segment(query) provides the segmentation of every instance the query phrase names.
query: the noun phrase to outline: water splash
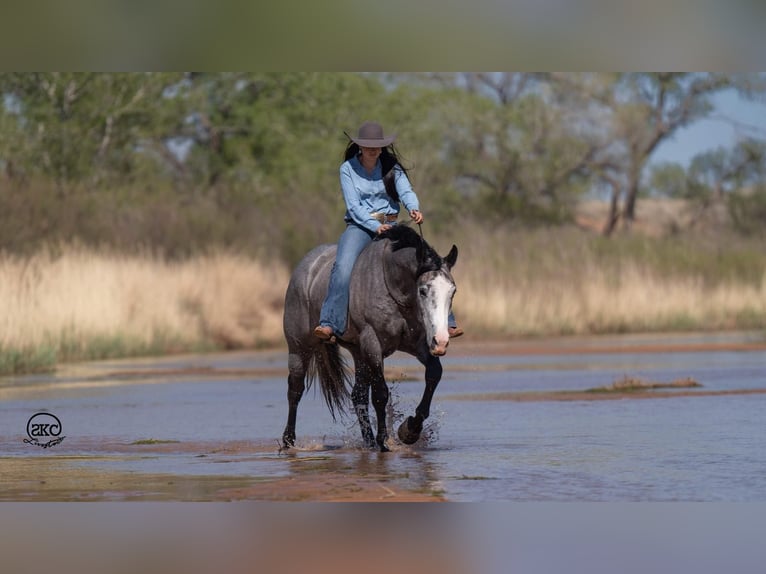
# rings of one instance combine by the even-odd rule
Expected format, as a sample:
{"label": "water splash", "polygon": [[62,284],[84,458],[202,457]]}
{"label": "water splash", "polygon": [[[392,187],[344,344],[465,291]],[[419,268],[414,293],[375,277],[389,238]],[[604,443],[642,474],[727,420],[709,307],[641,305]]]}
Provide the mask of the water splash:
{"label": "water splash", "polygon": [[[403,420],[414,413],[418,403],[417,399],[403,398],[400,392],[398,381],[394,381],[389,384],[390,395],[387,410],[387,415],[389,427],[389,436],[396,436],[396,430]],[[431,413],[429,417],[424,423],[420,438],[412,445],[403,445],[397,440],[389,440],[400,450],[410,450],[414,447],[425,448],[431,447],[439,440],[439,431],[445,412],[439,409],[435,409],[432,403]]]}

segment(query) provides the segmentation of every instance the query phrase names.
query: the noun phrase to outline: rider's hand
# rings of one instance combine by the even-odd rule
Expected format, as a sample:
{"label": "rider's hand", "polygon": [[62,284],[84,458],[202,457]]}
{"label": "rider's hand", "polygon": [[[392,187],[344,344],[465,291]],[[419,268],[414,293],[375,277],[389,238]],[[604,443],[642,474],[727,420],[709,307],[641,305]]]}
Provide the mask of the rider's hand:
{"label": "rider's hand", "polygon": [[394,227],[390,224],[381,224],[378,228],[377,230],[377,234],[380,234]]}
{"label": "rider's hand", "polygon": [[419,210],[413,210],[409,212],[409,214],[411,218],[415,223],[420,224],[423,222],[424,218],[422,214]]}

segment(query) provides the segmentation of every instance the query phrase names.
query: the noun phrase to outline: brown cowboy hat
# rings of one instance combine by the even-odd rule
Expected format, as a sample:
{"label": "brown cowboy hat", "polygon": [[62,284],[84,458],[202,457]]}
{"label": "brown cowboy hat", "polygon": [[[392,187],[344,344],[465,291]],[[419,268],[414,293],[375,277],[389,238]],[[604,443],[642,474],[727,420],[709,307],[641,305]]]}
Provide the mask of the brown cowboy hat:
{"label": "brown cowboy hat", "polygon": [[396,134],[385,136],[381,125],[377,122],[367,121],[360,126],[356,138],[345,133],[352,141],[362,147],[381,148],[390,145],[396,139]]}

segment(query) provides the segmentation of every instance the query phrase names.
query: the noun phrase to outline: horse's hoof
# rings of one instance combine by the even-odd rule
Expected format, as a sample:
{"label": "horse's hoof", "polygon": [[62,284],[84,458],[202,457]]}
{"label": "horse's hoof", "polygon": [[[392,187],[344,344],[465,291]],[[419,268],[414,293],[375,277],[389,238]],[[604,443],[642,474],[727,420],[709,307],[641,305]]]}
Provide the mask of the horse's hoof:
{"label": "horse's hoof", "polygon": [[410,445],[415,443],[419,439],[422,428],[422,423],[419,423],[418,420],[413,417],[409,417],[402,422],[402,423],[399,427],[397,433],[400,441],[405,444]]}
{"label": "horse's hoof", "polygon": [[377,445],[376,441],[372,438],[363,437],[364,448],[368,449],[373,450],[377,448],[378,445]]}
{"label": "horse's hoof", "polygon": [[389,452],[390,450],[387,446],[386,444],[388,439],[387,434],[386,436],[382,436],[377,438],[377,445],[379,448],[381,453],[382,452]]}

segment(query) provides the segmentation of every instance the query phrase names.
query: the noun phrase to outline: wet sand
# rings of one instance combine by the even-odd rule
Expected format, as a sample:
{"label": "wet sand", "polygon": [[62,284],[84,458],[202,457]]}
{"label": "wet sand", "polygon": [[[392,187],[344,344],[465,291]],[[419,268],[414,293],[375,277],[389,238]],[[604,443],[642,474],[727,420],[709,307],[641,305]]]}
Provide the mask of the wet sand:
{"label": "wet sand", "polygon": [[[226,442],[159,442],[152,444],[130,444],[118,442],[68,442],[69,449],[84,452],[88,454],[58,454],[34,452],[31,456],[0,458],[3,471],[0,481],[0,501],[235,501],[239,500],[286,501],[436,502],[445,500],[440,492],[417,487],[407,476],[388,473],[381,459],[390,455],[376,452],[362,453],[345,451],[346,457],[335,446],[305,451],[281,452],[277,446],[238,441]],[[212,463],[221,465],[221,473],[203,475],[112,470],[109,466],[121,462],[141,469],[142,461],[158,457],[186,457],[207,458]],[[227,475],[223,467],[228,463],[277,460],[289,462],[290,476],[269,476]]]}

